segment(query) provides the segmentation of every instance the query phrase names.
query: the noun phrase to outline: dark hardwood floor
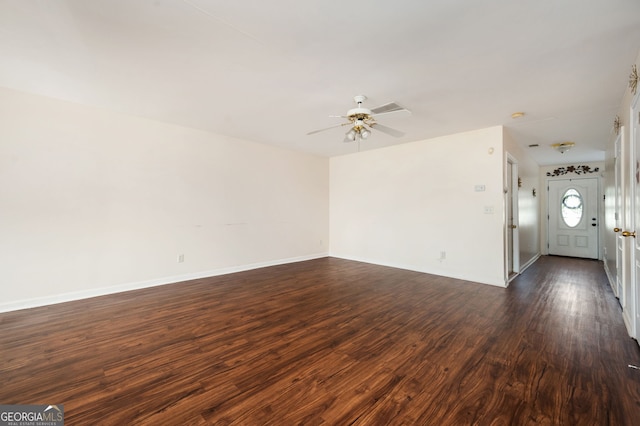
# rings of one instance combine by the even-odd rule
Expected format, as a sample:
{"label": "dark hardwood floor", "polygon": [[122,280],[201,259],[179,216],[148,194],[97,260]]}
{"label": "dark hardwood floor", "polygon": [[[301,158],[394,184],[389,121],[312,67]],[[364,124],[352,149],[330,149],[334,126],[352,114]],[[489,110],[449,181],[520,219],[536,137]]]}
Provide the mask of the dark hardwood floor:
{"label": "dark hardwood floor", "polygon": [[640,349],[626,334],[619,306],[608,285],[601,262],[544,256],[506,289],[408,271],[331,258],[291,264],[39,308],[0,314],[0,404],[64,404],[66,425],[266,425],[472,425],[640,425],[640,372],[627,365],[640,365]]}

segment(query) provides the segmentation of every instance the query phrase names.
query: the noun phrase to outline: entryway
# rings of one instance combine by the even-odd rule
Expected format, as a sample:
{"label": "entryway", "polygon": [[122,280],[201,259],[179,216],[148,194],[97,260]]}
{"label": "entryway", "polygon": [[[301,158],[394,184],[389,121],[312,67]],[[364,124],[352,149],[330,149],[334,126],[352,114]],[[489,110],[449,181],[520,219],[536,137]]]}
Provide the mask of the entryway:
{"label": "entryway", "polygon": [[595,259],[599,259],[599,244],[598,189],[599,183],[597,178],[584,178],[582,179],[568,179],[552,180],[548,182],[548,242],[549,254],[555,255]]}

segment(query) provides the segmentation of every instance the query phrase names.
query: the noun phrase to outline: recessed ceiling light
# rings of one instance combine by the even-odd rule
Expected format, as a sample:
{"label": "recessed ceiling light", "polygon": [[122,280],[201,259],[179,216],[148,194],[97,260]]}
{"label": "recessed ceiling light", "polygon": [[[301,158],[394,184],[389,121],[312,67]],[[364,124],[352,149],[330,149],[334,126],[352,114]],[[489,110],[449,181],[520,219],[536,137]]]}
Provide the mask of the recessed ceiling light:
{"label": "recessed ceiling light", "polygon": [[523,112],[515,112],[511,114],[511,118],[514,119],[520,118],[524,116],[526,114]]}

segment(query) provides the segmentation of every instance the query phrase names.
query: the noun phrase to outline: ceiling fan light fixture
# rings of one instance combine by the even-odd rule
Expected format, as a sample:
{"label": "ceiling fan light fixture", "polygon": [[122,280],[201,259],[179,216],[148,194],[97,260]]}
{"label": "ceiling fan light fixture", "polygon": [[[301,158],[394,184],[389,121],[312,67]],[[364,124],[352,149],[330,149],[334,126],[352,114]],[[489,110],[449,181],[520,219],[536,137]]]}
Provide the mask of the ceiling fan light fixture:
{"label": "ceiling fan light fixture", "polygon": [[562,154],[563,154],[574,146],[575,146],[575,142],[563,142],[561,143],[556,143],[551,145],[552,147]]}
{"label": "ceiling fan light fixture", "polygon": [[375,125],[375,130],[394,137],[403,137],[404,133],[389,127],[378,124],[374,116],[399,112],[405,112],[410,113],[410,111],[394,102],[384,104],[372,109],[365,108],[361,104],[367,99],[364,95],[359,95],[354,97],[356,108],[348,110],[346,115],[333,115],[329,117],[337,117],[346,119],[346,122],[325,128],[308,132],[307,135],[312,135],[318,133],[337,127],[349,125],[350,129],[346,132],[344,142],[358,141],[366,139],[372,134]]}

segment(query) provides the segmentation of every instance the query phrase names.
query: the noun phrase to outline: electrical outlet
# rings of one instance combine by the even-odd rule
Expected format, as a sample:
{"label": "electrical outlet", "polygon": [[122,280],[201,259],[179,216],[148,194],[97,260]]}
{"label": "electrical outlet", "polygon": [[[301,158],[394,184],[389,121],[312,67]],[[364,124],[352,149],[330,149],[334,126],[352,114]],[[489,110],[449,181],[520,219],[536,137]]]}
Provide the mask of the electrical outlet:
{"label": "electrical outlet", "polygon": [[184,254],[179,254],[177,258],[177,262],[179,263],[183,263],[184,261]]}

